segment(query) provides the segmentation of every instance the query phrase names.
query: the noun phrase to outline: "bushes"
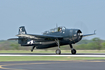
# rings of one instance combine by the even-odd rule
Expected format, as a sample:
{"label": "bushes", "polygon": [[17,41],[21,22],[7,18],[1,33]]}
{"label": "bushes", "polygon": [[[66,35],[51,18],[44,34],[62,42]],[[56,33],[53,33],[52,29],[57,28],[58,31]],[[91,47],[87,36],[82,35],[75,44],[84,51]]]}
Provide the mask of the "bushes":
{"label": "bushes", "polygon": [[[77,49],[84,50],[100,50],[105,49],[105,42],[99,38],[92,38],[94,39],[90,40],[92,42],[88,42],[87,44],[81,44],[76,46]],[[86,43],[86,39],[85,42]],[[89,41],[88,39],[87,41]]]}
{"label": "bushes", "polygon": [[19,44],[15,44],[17,43],[9,45],[12,46],[13,49],[15,50],[19,50]]}
{"label": "bushes", "polygon": [[[80,42],[73,45],[75,49],[80,50],[105,50],[105,40],[101,40],[100,38],[94,38],[90,40],[81,40]],[[33,47],[22,47],[16,42],[18,41],[0,41],[0,50],[29,50]],[[69,50],[70,49],[69,45],[63,45],[65,46],[61,46],[61,50]],[[50,49],[54,50],[57,48],[52,48]]]}

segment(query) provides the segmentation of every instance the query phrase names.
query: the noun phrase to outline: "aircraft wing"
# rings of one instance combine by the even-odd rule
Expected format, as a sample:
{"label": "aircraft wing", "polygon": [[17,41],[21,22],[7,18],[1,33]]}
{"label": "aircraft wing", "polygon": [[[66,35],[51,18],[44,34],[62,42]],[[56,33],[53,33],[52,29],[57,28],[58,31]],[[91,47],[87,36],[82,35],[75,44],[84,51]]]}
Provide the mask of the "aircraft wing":
{"label": "aircraft wing", "polygon": [[35,39],[45,38],[56,39],[63,39],[63,37],[61,36],[47,35],[40,35],[28,34],[20,34],[16,35],[16,36],[24,38]]}
{"label": "aircraft wing", "polygon": [[96,29],[93,34],[91,34],[81,35],[84,37],[93,35],[97,34],[95,33]]}

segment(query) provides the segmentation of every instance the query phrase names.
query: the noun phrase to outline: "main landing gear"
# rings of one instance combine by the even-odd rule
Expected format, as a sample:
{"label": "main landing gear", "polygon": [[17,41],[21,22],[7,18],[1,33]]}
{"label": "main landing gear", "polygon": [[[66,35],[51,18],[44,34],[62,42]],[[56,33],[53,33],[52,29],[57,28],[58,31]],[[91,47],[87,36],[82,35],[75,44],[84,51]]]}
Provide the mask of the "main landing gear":
{"label": "main landing gear", "polygon": [[56,54],[59,55],[61,54],[60,45],[60,44],[59,40],[55,40],[58,46],[58,49],[56,49]]}
{"label": "main landing gear", "polygon": [[71,44],[69,44],[71,49],[71,53],[74,54],[76,54],[76,51]]}
{"label": "main landing gear", "polygon": [[35,47],[34,45],[31,50],[32,53]]}
{"label": "main landing gear", "polygon": [[[55,40],[58,46],[58,49],[56,49],[56,54],[59,55],[61,54],[60,45],[60,41],[59,40]],[[76,54],[76,50],[73,48],[72,44],[69,44],[71,49],[71,54]]]}

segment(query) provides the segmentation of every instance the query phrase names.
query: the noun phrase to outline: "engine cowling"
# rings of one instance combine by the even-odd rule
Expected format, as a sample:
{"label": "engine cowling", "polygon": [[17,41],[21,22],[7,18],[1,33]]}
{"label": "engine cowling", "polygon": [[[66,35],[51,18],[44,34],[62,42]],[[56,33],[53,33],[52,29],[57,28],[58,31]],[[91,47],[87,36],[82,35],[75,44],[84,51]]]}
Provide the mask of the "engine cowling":
{"label": "engine cowling", "polygon": [[72,43],[76,43],[80,41],[82,39],[83,35],[82,36],[82,31],[78,29],[77,29],[73,30],[73,32],[71,34],[71,39]]}
{"label": "engine cowling", "polygon": [[77,39],[79,42],[82,38],[82,32],[83,31],[79,30],[77,32]]}

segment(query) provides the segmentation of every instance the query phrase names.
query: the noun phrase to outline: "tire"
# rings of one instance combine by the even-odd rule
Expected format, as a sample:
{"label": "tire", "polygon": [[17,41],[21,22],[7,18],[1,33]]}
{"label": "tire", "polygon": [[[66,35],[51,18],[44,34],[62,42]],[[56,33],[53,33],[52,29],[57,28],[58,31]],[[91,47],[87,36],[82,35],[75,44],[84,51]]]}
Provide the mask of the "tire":
{"label": "tire", "polygon": [[74,49],[72,49],[71,52],[72,54],[76,54],[76,50]]}
{"label": "tire", "polygon": [[60,55],[61,54],[61,50],[59,49],[57,49],[56,52],[57,55]]}

